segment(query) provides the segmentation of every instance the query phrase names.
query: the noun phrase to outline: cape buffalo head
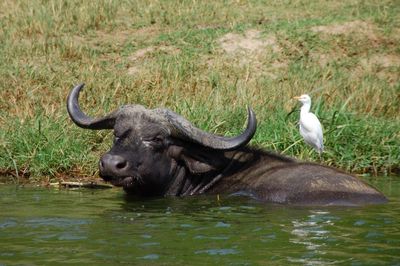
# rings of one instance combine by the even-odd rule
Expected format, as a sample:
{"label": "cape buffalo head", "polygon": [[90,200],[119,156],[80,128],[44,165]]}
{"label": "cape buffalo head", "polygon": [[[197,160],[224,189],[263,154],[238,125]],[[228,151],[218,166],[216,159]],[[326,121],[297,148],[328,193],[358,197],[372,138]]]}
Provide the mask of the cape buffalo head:
{"label": "cape buffalo head", "polygon": [[[256,131],[256,120],[254,112],[248,107],[248,117],[247,128],[242,134],[231,138],[214,135],[203,131],[195,127],[183,117],[167,109],[157,109],[149,110],[140,105],[126,105],[111,113],[101,118],[91,118],[84,114],[80,109],[78,101],[79,93],[85,84],[80,84],[73,88],[68,97],[67,104],[68,112],[73,122],[80,127],[94,130],[109,129],[114,129],[114,143],[111,149],[101,157],[99,164],[100,176],[105,180],[117,186],[121,186],[128,192],[140,195],[162,195],[171,183],[180,175],[186,175],[181,171],[188,171],[192,174],[200,174],[218,170],[218,164],[224,164],[223,152],[237,149],[247,144]],[[214,156],[210,154],[219,154],[220,156]]]}

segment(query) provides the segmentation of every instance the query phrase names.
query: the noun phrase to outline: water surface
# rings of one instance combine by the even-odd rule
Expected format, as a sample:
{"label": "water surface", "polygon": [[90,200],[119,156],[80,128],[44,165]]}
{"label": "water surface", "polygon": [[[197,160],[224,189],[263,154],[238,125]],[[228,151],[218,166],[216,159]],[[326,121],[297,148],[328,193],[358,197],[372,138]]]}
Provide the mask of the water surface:
{"label": "water surface", "polygon": [[379,178],[374,184],[390,198],[389,204],[360,207],[295,207],[267,204],[244,198],[222,196],[218,199],[214,196],[184,198],[168,198],[141,200],[127,198],[120,189],[95,190],[63,190],[9,186],[0,185],[0,265],[40,265],[63,264],[98,265],[130,264],[135,265],[312,265],[342,264],[347,265],[400,265],[400,179]]}

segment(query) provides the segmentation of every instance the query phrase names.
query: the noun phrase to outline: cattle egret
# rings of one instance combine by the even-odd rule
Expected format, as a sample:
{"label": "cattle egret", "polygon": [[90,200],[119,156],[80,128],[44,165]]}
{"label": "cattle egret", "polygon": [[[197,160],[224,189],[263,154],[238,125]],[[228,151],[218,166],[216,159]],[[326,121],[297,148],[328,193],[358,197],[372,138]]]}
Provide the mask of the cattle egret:
{"label": "cattle egret", "polygon": [[310,112],[311,104],[311,99],[309,95],[305,94],[293,98],[299,100],[302,104],[300,114],[300,118],[299,125],[300,133],[306,143],[314,148],[321,155],[323,151],[324,147],[323,142],[323,135],[321,123],[318,119],[314,114]]}

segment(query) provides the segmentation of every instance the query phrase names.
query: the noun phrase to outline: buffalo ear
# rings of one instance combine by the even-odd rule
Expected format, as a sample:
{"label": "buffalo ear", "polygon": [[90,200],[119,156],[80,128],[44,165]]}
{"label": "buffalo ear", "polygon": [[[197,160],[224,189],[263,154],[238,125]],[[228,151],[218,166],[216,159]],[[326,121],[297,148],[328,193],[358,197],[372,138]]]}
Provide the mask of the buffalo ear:
{"label": "buffalo ear", "polygon": [[183,154],[181,155],[181,159],[185,164],[186,166],[192,174],[201,174],[206,173],[212,171],[217,169],[211,165],[205,162],[203,162],[190,156]]}
{"label": "buffalo ear", "polygon": [[223,163],[221,160],[221,155],[216,152],[210,151],[209,149],[205,150],[200,148],[196,149],[197,148],[186,148],[179,146],[171,145],[168,149],[168,153],[170,157],[171,157],[177,161],[183,162],[187,169],[193,174],[201,174],[206,173],[212,171],[218,170]]}

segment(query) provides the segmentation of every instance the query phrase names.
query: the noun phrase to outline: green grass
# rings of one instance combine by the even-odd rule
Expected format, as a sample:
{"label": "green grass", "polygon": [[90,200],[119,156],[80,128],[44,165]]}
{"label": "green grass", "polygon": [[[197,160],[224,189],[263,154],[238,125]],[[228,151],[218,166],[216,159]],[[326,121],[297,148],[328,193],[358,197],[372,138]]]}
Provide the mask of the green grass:
{"label": "green grass", "polygon": [[[126,103],[139,103],[151,108],[167,107],[185,116],[198,126],[215,133],[231,135],[236,134],[243,128],[247,105],[253,106],[260,124],[252,143],[273,150],[302,159],[319,161],[318,156],[301,141],[297,126],[299,104],[290,99],[295,95],[312,92],[313,111],[318,114],[324,126],[326,152],[323,156],[323,162],[356,173],[388,174],[398,171],[400,164],[400,14],[400,7],[396,1],[322,1],[154,1],[76,1],[50,0],[15,1],[7,0],[0,3],[0,163],[0,173],[12,174],[16,178],[23,176],[36,180],[62,175],[96,175],[98,158],[111,144],[110,132],[95,132],[85,131],[74,126],[69,119],[65,107],[66,96],[73,85],[84,82],[88,85],[82,96],[82,105],[90,115],[100,115]],[[236,43],[255,29],[260,35],[251,41],[261,40],[265,43],[254,52],[227,52],[222,48],[221,37],[236,36]],[[343,33],[332,34],[333,26],[339,27]],[[326,26],[325,32],[313,30],[318,26]]]}

